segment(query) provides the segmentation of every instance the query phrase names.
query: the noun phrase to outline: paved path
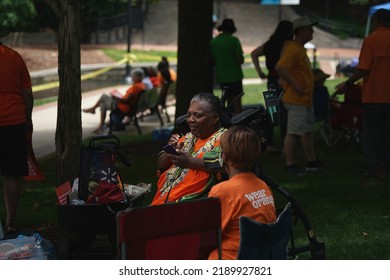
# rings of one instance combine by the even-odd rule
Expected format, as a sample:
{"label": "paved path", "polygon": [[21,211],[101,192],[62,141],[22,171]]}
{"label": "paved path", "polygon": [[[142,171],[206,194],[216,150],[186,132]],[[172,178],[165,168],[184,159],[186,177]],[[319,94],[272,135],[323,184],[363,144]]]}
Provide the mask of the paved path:
{"label": "paved path", "polygon": [[[57,118],[57,103],[55,102],[49,104],[35,107],[33,111],[33,121],[34,125],[33,142],[34,149],[37,159],[55,152],[55,130]],[[317,52],[319,62],[323,70],[327,73],[334,75],[337,63],[341,59],[350,59],[353,57],[358,56],[359,50],[351,49],[319,49]],[[99,119],[99,108],[95,114],[82,113],[83,140],[95,135],[91,132],[97,127]],[[87,92],[82,94],[82,108],[90,107],[95,103],[102,93],[106,92],[112,89],[112,87]],[[154,128],[159,127],[159,122],[157,118],[151,118],[146,121],[140,123],[144,133],[151,132]],[[244,79],[244,84],[259,84],[263,82],[259,79]],[[126,129],[128,133],[137,133],[137,132],[134,126],[130,126]],[[175,106],[169,107],[169,113],[174,120]],[[126,85],[121,85],[117,87],[120,91],[125,91],[127,87]]]}
{"label": "paved path", "polygon": [[[57,118],[57,102],[35,107],[32,115],[34,127],[33,138],[33,146],[36,157],[41,158],[55,152],[55,134]],[[82,130],[83,140],[92,136],[97,136],[93,132],[98,126],[100,110],[98,108],[95,114],[82,113]],[[112,89],[114,87],[110,87],[83,93],[82,98],[82,108],[86,108],[91,106],[95,103],[102,93]],[[158,118],[153,115],[144,119],[146,121],[141,121],[140,124],[143,133],[149,133],[155,128],[161,126]],[[126,132],[132,134],[139,134],[133,125],[127,127]],[[174,107],[168,107],[168,111],[171,116],[172,121],[174,118]],[[124,92],[128,86],[122,85],[115,87]],[[171,125],[166,123],[165,115],[163,118],[166,126]]]}

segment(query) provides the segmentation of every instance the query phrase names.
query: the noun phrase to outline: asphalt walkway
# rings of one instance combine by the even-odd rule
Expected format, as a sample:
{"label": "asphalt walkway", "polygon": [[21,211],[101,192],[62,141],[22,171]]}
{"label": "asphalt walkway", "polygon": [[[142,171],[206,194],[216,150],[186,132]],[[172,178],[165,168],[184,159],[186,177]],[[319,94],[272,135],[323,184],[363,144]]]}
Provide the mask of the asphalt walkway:
{"label": "asphalt walkway", "polygon": [[[49,104],[38,106],[33,109],[33,121],[34,125],[33,142],[33,147],[37,158],[41,158],[55,152],[55,134],[57,118],[57,101]],[[322,69],[327,73],[334,75],[337,64],[339,60],[347,60],[359,55],[359,50],[355,49],[330,49],[317,49],[317,58]],[[97,128],[99,120],[100,111],[97,109],[95,114],[82,113],[82,126],[83,140],[95,135],[92,131]],[[86,108],[91,106],[95,103],[102,93],[112,90],[112,87],[90,91],[82,94],[82,108]],[[160,126],[158,119],[151,117],[140,123],[144,134],[150,132],[155,128]],[[244,79],[244,84],[258,84],[264,82],[259,79]],[[175,112],[175,106],[170,106],[168,111],[173,121]],[[126,132],[138,134],[136,128],[132,125],[127,128]],[[127,89],[127,85],[118,85],[116,88],[123,92]],[[165,122],[165,126],[172,125]]]}
{"label": "asphalt walkway", "polygon": [[[55,137],[57,118],[57,102],[53,102],[47,104],[34,107],[32,116],[34,128],[33,137],[33,147],[35,155],[38,159],[51,154],[55,152]],[[95,114],[86,113],[82,112],[82,138],[85,139],[98,135],[92,132],[97,128],[100,118],[100,109],[97,109]],[[112,87],[90,91],[82,94],[82,104],[81,108],[87,108],[92,106],[98,99],[102,93],[107,92],[113,89]],[[158,119],[154,114],[145,118],[140,124],[143,133],[150,133],[155,127],[160,127],[160,123]],[[130,124],[127,128],[126,133],[135,134],[139,134],[134,126]],[[171,106],[167,108],[172,120],[174,119],[175,107]],[[123,85],[119,85],[115,88],[124,93],[129,86]],[[170,125],[163,116],[165,127]]]}

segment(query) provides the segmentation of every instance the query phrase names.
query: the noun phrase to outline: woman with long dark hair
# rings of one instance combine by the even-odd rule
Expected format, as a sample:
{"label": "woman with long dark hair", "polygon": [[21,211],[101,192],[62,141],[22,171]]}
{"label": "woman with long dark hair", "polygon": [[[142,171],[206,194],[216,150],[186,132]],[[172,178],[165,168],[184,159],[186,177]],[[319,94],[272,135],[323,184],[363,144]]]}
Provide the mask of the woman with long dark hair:
{"label": "woman with long dark hair", "polygon": [[[255,49],[251,53],[251,57],[256,70],[258,74],[261,79],[267,79],[267,84],[268,90],[276,90],[279,97],[280,93],[281,95],[282,89],[279,83],[279,76],[275,70],[275,66],[279,59],[284,44],[287,40],[291,40],[293,36],[292,29],[293,31],[293,23],[287,20],[281,20],[277,26],[274,32],[266,42]],[[279,106],[281,111],[281,118],[280,123],[282,144],[286,131],[286,115],[283,106]],[[273,147],[273,135],[272,125],[270,130],[266,132],[266,138],[268,146],[267,150],[271,150]],[[260,56],[265,56],[266,67],[268,71],[267,75],[264,73],[260,65],[259,60]]]}

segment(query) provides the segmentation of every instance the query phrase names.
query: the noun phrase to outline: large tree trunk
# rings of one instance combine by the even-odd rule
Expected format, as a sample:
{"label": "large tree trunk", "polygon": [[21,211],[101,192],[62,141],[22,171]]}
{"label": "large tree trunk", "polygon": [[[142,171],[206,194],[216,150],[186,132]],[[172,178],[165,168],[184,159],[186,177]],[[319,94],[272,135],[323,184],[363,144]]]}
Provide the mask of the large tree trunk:
{"label": "large tree trunk", "polygon": [[191,99],[194,95],[202,91],[212,92],[212,72],[210,50],[210,43],[212,36],[212,22],[213,0],[178,0],[179,17],[178,46],[178,73],[176,93],[176,118],[186,113]]}
{"label": "large tree trunk", "polygon": [[58,98],[58,109],[56,133],[55,137],[57,161],[57,172],[58,184],[75,179],[79,175],[80,157],[80,151],[82,139],[81,110],[80,47],[80,0],[46,0],[56,13],[59,22],[58,39],[58,64],[59,80],[60,84]]}

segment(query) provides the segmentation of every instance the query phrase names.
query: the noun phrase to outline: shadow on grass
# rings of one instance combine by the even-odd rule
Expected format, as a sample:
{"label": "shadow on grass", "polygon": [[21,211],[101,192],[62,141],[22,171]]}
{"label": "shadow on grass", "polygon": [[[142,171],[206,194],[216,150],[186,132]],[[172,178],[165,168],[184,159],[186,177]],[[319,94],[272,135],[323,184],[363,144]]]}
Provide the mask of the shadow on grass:
{"label": "shadow on grass", "polygon": [[[388,210],[388,202],[390,198],[390,178],[377,181],[368,181],[363,176],[363,163],[362,154],[357,145],[346,146],[341,142],[329,147],[324,142],[317,133],[316,138],[316,151],[319,158],[327,168],[323,171],[310,173],[300,177],[288,174],[284,170],[284,159],[282,154],[262,154],[262,171],[274,181],[284,187],[302,206],[316,234],[318,239],[325,242],[327,259],[339,260],[344,259],[390,259],[390,253],[383,244],[387,244],[390,239],[390,216]],[[46,182],[30,182],[24,188],[18,214],[19,225],[21,229],[39,232],[43,237],[56,243],[57,235],[57,205],[55,193],[56,182],[55,157],[49,156],[38,161],[46,177]],[[121,142],[121,152],[128,156],[133,163],[131,167],[120,166],[121,175],[125,183],[136,184],[140,182],[152,183],[154,189],[144,197],[143,204],[148,204],[153,198],[157,179],[156,172],[156,156],[164,143],[151,141],[151,134],[131,136],[123,134],[119,135]],[[300,228],[298,223],[295,235],[297,244],[306,242],[305,232]],[[302,166],[306,164],[303,152],[297,144],[296,163]],[[275,194],[277,207],[283,207],[285,203],[281,197]],[[3,222],[5,216],[4,205],[0,209]],[[275,143],[278,138],[278,129],[275,129]]]}

